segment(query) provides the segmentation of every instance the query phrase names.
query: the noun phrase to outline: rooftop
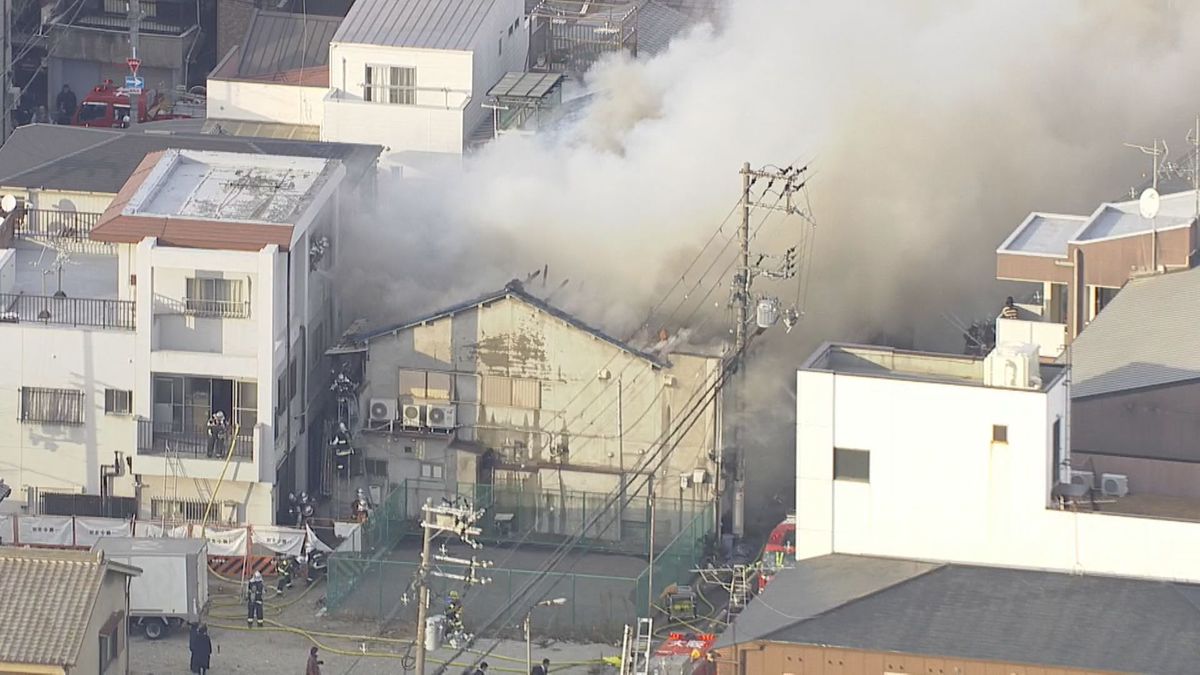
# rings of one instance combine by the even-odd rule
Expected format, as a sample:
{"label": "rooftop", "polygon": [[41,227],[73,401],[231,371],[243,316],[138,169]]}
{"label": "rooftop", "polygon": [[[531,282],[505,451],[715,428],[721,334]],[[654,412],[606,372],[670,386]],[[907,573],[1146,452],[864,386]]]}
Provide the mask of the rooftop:
{"label": "rooftop", "polygon": [[1194,347],[1200,337],[1200,268],[1185,270],[1131,280],[1074,341],[1071,352],[1073,397],[1080,398],[1192,380],[1200,378],[1200,351]]}
{"label": "rooftop", "polygon": [[1078,244],[1115,238],[1147,234],[1155,230],[1161,231],[1190,226],[1196,218],[1196,195],[1193,189],[1161,196],[1159,213],[1155,219],[1142,218],[1138,200],[1104,203],[1089,216],[1040,213],[1031,213],[997,249],[997,253],[1009,253],[1066,258],[1070,244]]}
{"label": "rooftop", "polygon": [[98,553],[0,547],[0,639],[0,662],[68,666],[75,664],[86,632],[92,609],[108,569],[133,576],[141,572],[137,569],[106,560]]}
{"label": "rooftop", "polygon": [[328,46],[343,19],[335,16],[323,16],[286,12],[256,10],[252,18],[243,43],[224,58],[212,75],[219,79],[246,79],[314,86],[328,86]]}
{"label": "rooftop", "polygon": [[[834,555],[796,562],[794,569],[783,569],[760,596],[756,597],[720,640],[724,644],[758,639],[786,643],[821,645],[853,649],[1045,665],[1096,671],[1145,672],[1167,675],[1195,672],[1194,645],[1200,636],[1200,586],[1157,581],[947,564],[932,566],[922,573],[912,561]],[[773,613],[784,626],[768,632],[741,629],[743,619],[757,619]],[[880,577],[874,583],[861,579],[866,568]],[[789,576],[810,582],[803,585],[785,581]]]}
{"label": "rooftop", "polygon": [[300,215],[327,178],[328,160],[309,158],[185,150],[167,150],[123,209],[121,214],[133,216],[148,215],[191,218],[203,220],[290,224]]}
{"label": "rooftop", "polygon": [[[886,347],[827,343],[819,349],[801,366],[801,370],[812,370],[916,381],[974,386],[984,386],[984,358],[912,351]],[[1041,364],[1042,391],[1046,391],[1066,368],[1060,364]]]}
{"label": "rooftop", "polygon": [[53,295],[59,288],[59,281],[68,298],[118,299],[118,260],[116,256],[81,252],[59,253],[65,249],[36,242],[20,241],[15,244],[15,257],[12,263],[15,267],[14,284],[11,292],[32,295]]}
{"label": "rooftop", "polygon": [[358,0],[352,7],[333,38],[332,42],[407,48],[435,49],[464,51],[471,50],[490,9],[494,6],[493,0]]}
{"label": "rooftop", "polygon": [[36,124],[17,128],[0,150],[0,186],[34,189],[57,189],[116,194],[148,154],[168,149],[206,150],[255,154],[339,159],[347,166],[348,180],[357,181],[368,172],[373,172],[377,158],[382,150],[381,146],[245,137],[217,134],[155,132],[159,124],[170,125],[166,122],[139,126],[132,130],[97,129],[80,127]]}

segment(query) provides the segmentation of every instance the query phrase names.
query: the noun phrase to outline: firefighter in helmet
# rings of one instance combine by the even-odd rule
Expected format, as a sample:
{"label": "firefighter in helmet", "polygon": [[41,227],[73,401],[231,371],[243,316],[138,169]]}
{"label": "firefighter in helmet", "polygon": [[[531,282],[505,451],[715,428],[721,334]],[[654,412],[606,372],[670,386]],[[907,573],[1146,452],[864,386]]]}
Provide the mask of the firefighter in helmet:
{"label": "firefighter in helmet", "polygon": [[256,571],[248,585],[247,592],[247,623],[248,627],[253,627],[256,621],[259,628],[264,625],[263,613],[264,603],[264,583],[263,578],[260,572]]}

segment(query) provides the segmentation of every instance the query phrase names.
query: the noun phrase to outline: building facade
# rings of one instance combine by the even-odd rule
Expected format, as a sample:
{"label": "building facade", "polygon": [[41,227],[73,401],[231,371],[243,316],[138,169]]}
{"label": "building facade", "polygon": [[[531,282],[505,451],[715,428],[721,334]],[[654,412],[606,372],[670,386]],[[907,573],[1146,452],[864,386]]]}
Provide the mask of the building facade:
{"label": "building facade", "polygon": [[[17,395],[0,404],[17,423],[0,430],[0,468],[14,487],[74,491],[95,495],[133,497],[139,516],[200,519],[212,504],[211,520],[270,524],[276,513],[275,485],[305,486],[310,479],[308,425],[316,425],[329,378],[319,357],[339,328],[331,275],[340,225],[337,194],[346,170],[335,160],[172,150],[148,155],[100,217],[88,224],[63,215],[32,218],[23,210],[6,217],[11,247],[0,253],[4,322],[0,324],[0,340],[21,357],[10,362],[3,379]],[[209,438],[208,419],[220,410],[229,426],[216,440]],[[47,278],[63,279],[61,296],[44,284]]]}
{"label": "building facade", "polygon": [[[721,366],[719,357],[639,350],[608,336],[526,292],[516,281],[503,289],[434,314],[357,335],[330,351],[361,378],[354,445],[369,468],[354,485],[420,479],[437,490],[471,492],[478,485],[525,490],[529,493],[566,492],[608,495],[626,485],[632,494],[655,494],[685,503],[709,503],[715,494],[721,438],[720,405],[701,397],[716,381]],[[665,462],[651,469],[645,460],[664,442],[673,448]]]}

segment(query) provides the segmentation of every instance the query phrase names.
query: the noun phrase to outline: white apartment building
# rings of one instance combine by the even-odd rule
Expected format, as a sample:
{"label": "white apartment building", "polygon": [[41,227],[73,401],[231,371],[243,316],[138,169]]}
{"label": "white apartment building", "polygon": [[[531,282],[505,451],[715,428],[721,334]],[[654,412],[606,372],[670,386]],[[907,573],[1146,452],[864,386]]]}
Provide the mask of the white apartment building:
{"label": "white apartment building", "polygon": [[[28,229],[22,210],[6,216],[0,241],[0,344],[9,356],[0,367],[0,385],[13,395],[0,398],[0,417],[15,421],[0,427],[0,474],[14,487],[135,497],[140,517],[172,516],[198,518],[211,500],[218,521],[271,523],[276,512],[276,482],[304,485],[308,477],[309,418],[327,385],[317,365],[338,324],[330,272],[338,238],[338,193],[346,170],[337,160],[168,149],[147,155],[90,231],[90,240],[71,234],[72,214],[43,214],[38,228]],[[224,444],[210,454],[205,422],[218,409],[232,422]]]}
{"label": "white apartment building", "polygon": [[[720,404],[701,396],[717,379],[722,362],[718,356],[639,349],[593,328],[526,291],[518,281],[502,289],[431,314],[355,334],[329,352],[350,363],[361,383],[354,445],[365,465],[357,486],[394,484],[408,478],[470,494],[476,484],[536,493],[585,492],[606,496],[625,483],[633,494],[646,494],[649,486],[667,505],[709,503],[715,494],[721,436]],[[666,462],[651,472],[643,461],[666,436],[664,432],[694,418],[685,434],[669,437],[676,446]]]}
{"label": "white apartment building", "polygon": [[[487,92],[509,72],[525,70],[529,39],[524,0],[357,0],[328,43],[328,55],[300,57],[296,54],[309,51],[305,29],[280,29],[280,49],[263,51],[261,31],[249,30],[245,44],[226,55],[210,77],[208,104],[209,118],[318,127],[320,140],[384,145],[382,164],[400,170],[425,168],[462,154],[475,131],[492,133],[491,111],[483,107]],[[280,54],[274,74],[262,54]],[[286,20],[262,13],[255,20],[281,24]],[[293,17],[285,21],[296,24],[300,19]]]}
{"label": "white apartment building", "polygon": [[1071,481],[1068,430],[1068,378],[1064,366],[1040,364],[1033,345],[1002,345],[985,359],[911,352],[886,348],[826,344],[805,362],[797,374],[797,559],[837,553],[1192,581],[1200,580],[1200,523],[1059,508],[1055,485]]}

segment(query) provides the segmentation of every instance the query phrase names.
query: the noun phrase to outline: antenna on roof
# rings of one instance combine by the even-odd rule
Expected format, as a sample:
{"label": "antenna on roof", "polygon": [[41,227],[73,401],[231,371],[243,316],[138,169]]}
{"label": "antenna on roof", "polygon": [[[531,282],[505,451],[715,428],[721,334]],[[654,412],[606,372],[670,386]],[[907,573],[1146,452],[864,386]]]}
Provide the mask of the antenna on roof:
{"label": "antenna on roof", "polygon": [[1195,205],[1194,218],[1200,221],[1200,114],[1197,114],[1194,129],[1189,130],[1187,136],[1187,140],[1193,146],[1192,157],[1192,184],[1195,200]]}
{"label": "antenna on roof", "polygon": [[1157,189],[1160,158],[1166,156],[1169,151],[1165,141],[1162,141],[1162,151],[1159,150],[1159,139],[1155,140],[1152,148],[1129,143],[1125,143],[1126,147],[1138,149],[1144,153],[1152,156],[1152,186],[1144,190],[1139,198],[1139,211],[1141,216],[1152,221],[1151,254],[1153,271],[1158,272],[1158,242],[1156,220],[1161,204],[1161,199]]}

